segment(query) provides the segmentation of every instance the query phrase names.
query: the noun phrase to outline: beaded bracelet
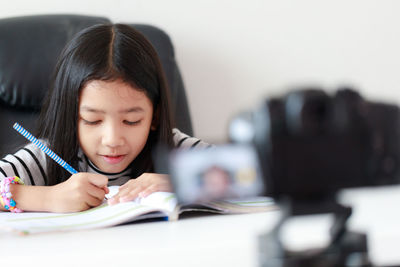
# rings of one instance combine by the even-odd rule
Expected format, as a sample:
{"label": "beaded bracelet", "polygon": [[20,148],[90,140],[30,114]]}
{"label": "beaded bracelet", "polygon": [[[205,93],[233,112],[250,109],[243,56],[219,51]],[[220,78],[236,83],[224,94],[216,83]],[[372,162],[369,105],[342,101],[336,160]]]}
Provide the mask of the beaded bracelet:
{"label": "beaded bracelet", "polygon": [[0,201],[2,206],[7,210],[17,213],[23,212],[24,211],[16,207],[16,202],[12,199],[12,195],[10,191],[10,184],[19,184],[23,185],[24,184],[22,180],[18,177],[16,176],[12,176],[14,177],[7,177],[1,180],[0,185]]}

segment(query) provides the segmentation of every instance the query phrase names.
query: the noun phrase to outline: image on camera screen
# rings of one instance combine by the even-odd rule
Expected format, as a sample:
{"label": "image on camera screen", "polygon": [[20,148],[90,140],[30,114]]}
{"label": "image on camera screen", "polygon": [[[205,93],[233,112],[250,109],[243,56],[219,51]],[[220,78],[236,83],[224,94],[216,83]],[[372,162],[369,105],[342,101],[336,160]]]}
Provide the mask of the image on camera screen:
{"label": "image on camera screen", "polygon": [[253,147],[249,146],[229,145],[225,145],[207,149],[179,149],[175,150],[171,153],[170,162],[172,182],[179,201],[188,203],[224,199],[241,198],[260,195],[263,191],[263,183],[256,153]]}

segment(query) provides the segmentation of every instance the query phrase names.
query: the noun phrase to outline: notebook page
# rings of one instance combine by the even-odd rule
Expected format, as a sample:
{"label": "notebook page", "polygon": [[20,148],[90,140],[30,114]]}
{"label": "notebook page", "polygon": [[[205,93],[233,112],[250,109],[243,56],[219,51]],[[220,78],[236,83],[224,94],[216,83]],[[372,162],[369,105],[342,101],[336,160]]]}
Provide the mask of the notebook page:
{"label": "notebook page", "polygon": [[[105,203],[98,207],[86,211],[71,213],[54,213],[32,212],[16,213],[0,212],[0,227],[24,234],[57,231],[64,231],[88,229],[105,227],[150,217],[161,217],[170,216],[174,212],[176,205],[176,198],[172,193],[160,192],[156,192],[143,199],[118,204],[110,206]],[[158,212],[158,213],[149,215],[151,212]]]}

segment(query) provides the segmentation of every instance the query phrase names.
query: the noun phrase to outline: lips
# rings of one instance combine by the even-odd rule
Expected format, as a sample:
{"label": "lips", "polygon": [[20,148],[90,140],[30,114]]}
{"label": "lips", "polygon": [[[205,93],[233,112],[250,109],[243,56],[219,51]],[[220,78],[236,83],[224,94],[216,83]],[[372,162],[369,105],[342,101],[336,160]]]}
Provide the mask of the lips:
{"label": "lips", "polygon": [[111,155],[104,155],[102,156],[104,160],[105,161],[110,164],[117,164],[121,162],[125,157],[125,155],[109,156]]}

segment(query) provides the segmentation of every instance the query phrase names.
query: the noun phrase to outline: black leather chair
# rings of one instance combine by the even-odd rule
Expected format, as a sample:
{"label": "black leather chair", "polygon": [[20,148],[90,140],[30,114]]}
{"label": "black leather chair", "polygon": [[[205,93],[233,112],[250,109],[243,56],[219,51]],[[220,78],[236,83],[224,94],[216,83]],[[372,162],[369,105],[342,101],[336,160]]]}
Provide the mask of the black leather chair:
{"label": "black leather chair", "polygon": [[[0,156],[13,151],[27,141],[12,128],[14,122],[18,122],[26,128],[34,133],[36,122],[46,91],[48,90],[58,56],[65,45],[77,32],[91,25],[111,22],[106,18],[100,17],[73,15],[41,15],[37,16],[29,16],[0,19]],[[190,135],[193,135],[191,120],[185,91],[181,76],[175,59],[173,46],[169,37],[165,32],[153,26],[141,24],[130,24],[146,36],[155,48],[161,60],[170,87],[172,104],[172,112],[175,118],[176,126],[182,131]]]}

